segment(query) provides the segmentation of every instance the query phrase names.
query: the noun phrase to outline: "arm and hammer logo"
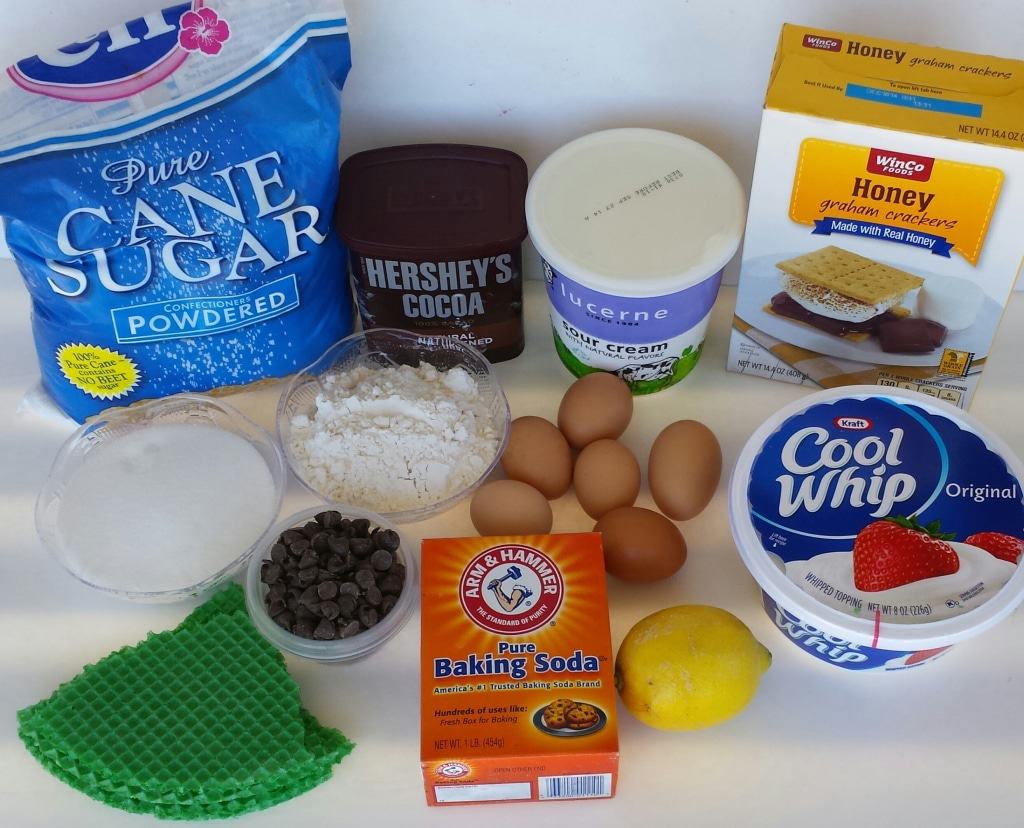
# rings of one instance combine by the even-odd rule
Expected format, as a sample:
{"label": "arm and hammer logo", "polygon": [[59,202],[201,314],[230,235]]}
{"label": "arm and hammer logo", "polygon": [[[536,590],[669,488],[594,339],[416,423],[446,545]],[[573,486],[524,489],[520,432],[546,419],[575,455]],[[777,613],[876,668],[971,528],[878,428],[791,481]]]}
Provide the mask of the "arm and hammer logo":
{"label": "arm and hammer logo", "polygon": [[436,772],[439,776],[450,779],[455,779],[463,777],[469,774],[471,770],[469,766],[461,762],[455,761],[452,761],[443,763],[437,767]]}
{"label": "arm and hammer logo", "polygon": [[489,548],[472,559],[463,572],[459,586],[459,598],[464,611],[473,622],[487,631],[503,634],[524,634],[537,629],[550,622],[558,612],[564,596],[564,583],[560,572],[554,562],[540,550],[521,544],[505,544]]}

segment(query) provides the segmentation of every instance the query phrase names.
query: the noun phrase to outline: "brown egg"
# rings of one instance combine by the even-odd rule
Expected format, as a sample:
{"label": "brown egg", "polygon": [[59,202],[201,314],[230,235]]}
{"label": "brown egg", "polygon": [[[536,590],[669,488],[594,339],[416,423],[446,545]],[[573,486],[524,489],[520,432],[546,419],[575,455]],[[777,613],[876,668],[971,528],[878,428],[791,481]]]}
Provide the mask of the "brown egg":
{"label": "brown egg", "polygon": [[535,416],[525,416],[513,420],[510,427],[509,441],[501,460],[502,467],[509,478],[529,484],[538,490],[548,499],[558,498],[568,490],[572,477],[572,459],[570,447],[562,433],[549,421]]}
{"label": "brown egg", "polygon": [[558,427],[573,448],[581,449],[596,440],[604,438],[616,439],[625,431],[631,419],[633,408],[632,395],[627,384],[615,374],[599,372],[587,375],[575,381],[564,395],[559,408],[557,420]]}
{"label": "brown egg", "polygon": [[661,514],[648,509],[630,506],[615,509],[604,515],[594,527],[594,531],[602,533],[606,572],[618,578],[629,581],[655,581],[671,576],[684,565],[687,555],[685,540],[677,526]]}
{"label": "brown egg", "polygon": [[666,516],[675,520],[689,520],[701,512],[714,496],[721,476],[722,461],[721,448],[715,436],[707,426],[694,420],[685,420],[672,423],[659,434],[651,448],[648,467],[648,481],[653,498],[658,507]]}
{"label": "brown egg", "polygon": [[630,450],[614,439],[600,439],[586,446],[577,458],[574,470],[573,481],[579,504],[590,517],[597,519],[613,509],[624,506],[632,506],[639,492],[641,477],[640,467]]}
{"label": "brown egg", "polygon": [[470,506],[470,517],[478,533],[483,536],[517,534],[546,534],[550,532],[553,521],[552,511],[546,498],[536,489],[525,483],[513,480],[497,480],[483,485],[473,495]]}

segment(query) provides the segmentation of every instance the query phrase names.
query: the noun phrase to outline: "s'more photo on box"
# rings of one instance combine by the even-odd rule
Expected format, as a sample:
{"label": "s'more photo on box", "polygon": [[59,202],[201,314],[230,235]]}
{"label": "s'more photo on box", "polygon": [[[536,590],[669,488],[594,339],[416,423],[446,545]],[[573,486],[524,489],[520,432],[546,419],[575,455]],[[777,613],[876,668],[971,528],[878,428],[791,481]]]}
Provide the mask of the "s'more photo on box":
{"label": "s'more photo on box", "polygon": [[1024,260],[1020,216],[1024,215],[1024,62],[788,25],[783,28],[767,91],[751,193],[728,367],[735,372],[828,388],[865,383],[914,389],[966,408],[989,356],[996,329]]}

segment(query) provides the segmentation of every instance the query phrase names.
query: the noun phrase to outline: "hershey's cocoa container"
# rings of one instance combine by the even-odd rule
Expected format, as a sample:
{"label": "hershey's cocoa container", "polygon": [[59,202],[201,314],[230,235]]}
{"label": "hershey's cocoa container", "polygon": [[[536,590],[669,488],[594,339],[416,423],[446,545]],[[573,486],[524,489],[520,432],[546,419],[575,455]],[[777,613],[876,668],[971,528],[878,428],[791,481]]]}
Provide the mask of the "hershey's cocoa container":
{"label": "hershey's cocoa container", "polygon": [[514,152],[490,147],[447,144],[420,144],[365,151],[350,157],[341,167],[337,228],[350,250],[350,271],[364,328],[387,326],[430,335],[452,335],[480,349],[492,363],[513,358],[523,350],[521,244],[527,233],[524,204],[528,177],[525,162]]}

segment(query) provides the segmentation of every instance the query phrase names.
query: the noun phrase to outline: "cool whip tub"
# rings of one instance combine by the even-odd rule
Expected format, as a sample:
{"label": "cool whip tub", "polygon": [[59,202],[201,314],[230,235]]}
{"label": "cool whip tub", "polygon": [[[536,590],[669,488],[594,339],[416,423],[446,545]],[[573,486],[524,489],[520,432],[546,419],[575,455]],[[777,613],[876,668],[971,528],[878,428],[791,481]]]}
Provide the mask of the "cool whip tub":
{"label": "cool whip tub", "polygon": [[954,644],[984,631],[1009,614],[1024,598],[1024,577],[1013,549],[1024,543],[1024,502],[1021,485],[1024,465],[1000,439],[955,407],[915,392],[872,386],[854,386],[812,394],[783,409],[754,432],[740,455],[730,485],[730,522],[741,556],[762,590],[764,606],[770,618],[793,643],[823,661],[850,670],[899,670],[931,661]]}
{"label": "cool whip tub", "polygon": [[710,312],[718,292],[722,269],[736,251],[744,227],[745,197],[735,174],[716,154],[690,139],[665,131],[633,128],[595,132],[566,144],[542,163],[533,176],[527,193],[526,212],[530,235],[541,256],[547,285],[555,345],[562,362],[576,377],[595,371],[612,371],[628,382],[634,394],[652,393],[679,381],[693,369],[700,355]]}

